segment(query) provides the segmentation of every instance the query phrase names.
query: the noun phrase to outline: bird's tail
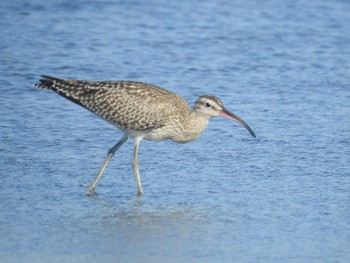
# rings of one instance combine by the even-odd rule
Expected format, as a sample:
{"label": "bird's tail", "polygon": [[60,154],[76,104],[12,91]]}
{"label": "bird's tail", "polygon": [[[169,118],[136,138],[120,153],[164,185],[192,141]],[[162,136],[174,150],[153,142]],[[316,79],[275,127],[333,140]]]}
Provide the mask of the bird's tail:
{"label": "bird's tail", "polygon": [[40,79],[39,78],[40,83],[34,85],[36,88],[52,90],[54,86],[55,82],[61,82],[64,80],[57,78],[45,75],[42,75]]}
{"label": "bird's tail", "polygon": [[72,80],[62,79],[45,75],[42,75],[40,79],[39,78],[40,83],[33,85],[37,88],[51,90],[57,93],[63,97],[87,109],[86,101],[89,101],[94,94],[98,91],[98,88],[90,87],[88,84],[91,82],[84,81]]}

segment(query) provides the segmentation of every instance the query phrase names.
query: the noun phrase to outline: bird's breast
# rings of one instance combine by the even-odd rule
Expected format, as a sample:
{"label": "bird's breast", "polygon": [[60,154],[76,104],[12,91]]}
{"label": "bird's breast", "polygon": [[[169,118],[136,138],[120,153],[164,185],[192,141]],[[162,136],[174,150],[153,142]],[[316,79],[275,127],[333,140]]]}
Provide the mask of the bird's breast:
{"label": "bird's breast", "polygon": [[[184,142],[193,140],[192,137],[184,133],[180,126],[166,125],[159,128],[153,129],[148,131],[141,134],[140,134],[145,140],[156,141],[172,140],[178,142]],[[137,132],[133,134],[138,136],[139,132],[138,132]]]}

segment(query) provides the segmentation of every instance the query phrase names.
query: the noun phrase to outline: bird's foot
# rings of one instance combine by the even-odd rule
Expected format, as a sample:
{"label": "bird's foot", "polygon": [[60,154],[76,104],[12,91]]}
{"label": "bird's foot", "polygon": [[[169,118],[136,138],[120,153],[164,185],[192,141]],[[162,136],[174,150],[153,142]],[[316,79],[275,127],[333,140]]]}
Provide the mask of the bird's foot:
{"label": "bird's foot", "polygon": [[88,196],[93,196],[97,193],[95,193],[95,188],[91,187],[89,189],[85,194]]}
{"label": "bird's foot", "polygon": [[87,192],[85,194],[88,196],[94,196],[96,194],[95,189],[95,187],[87,184],[83,184],[80,186],[89,188]]}

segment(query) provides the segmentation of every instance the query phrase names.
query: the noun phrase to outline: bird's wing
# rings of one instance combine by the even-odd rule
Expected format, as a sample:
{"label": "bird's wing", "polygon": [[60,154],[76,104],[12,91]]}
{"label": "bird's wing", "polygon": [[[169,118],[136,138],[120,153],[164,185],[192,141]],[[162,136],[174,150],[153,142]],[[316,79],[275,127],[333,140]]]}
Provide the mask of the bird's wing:
{"label": "bird's wing", "polygon": [[177,114],[181,108],[189,111],[189,106],[182,98],[171,92],[156,86],[139,82],[127,81],[105,81],[97,82],[74,80],[65,80],[42,75],[41,83],[35,86],[39,88],[50,89],[66,98],[86,108],[107,121],[123,129],[137,130],[141,131],[159,128],[165,125],[167,120],[167,116],[173,114]]}

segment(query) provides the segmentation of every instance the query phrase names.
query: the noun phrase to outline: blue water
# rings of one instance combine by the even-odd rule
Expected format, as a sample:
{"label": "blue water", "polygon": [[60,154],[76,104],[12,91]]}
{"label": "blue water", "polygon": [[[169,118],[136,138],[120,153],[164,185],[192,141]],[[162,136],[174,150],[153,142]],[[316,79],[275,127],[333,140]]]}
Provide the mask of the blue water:
{"label": "blue water", "polygon": [[[81,1],[15,1],[3,0],[0,4],[0,201],[0,262],[304,262],[350,262],[350,1],[277,1]],[[209,93],[220,97],[226,107],[244,119],[258,135],[254,140],[243,127],[224,119],[214,119],[199,140],[187,144],[142,142],[139,155],[144,195],[139,199],[131,167],[132,142],[127,142],[118,152],[105,171],[95,197],[86,197],[80,184],[91,183],[99,168],[108,149],[121,138],[122,133],[84,109],[49,91],[38,90],[32,87],[42,73],[67,78],[95,80],[129,79],[160,85],[181,95],[192,105],[198,96]]]}

